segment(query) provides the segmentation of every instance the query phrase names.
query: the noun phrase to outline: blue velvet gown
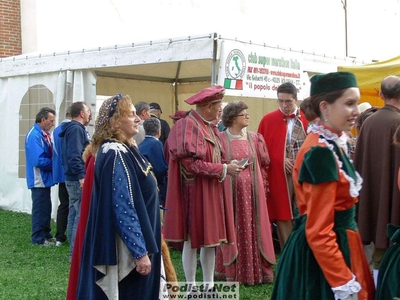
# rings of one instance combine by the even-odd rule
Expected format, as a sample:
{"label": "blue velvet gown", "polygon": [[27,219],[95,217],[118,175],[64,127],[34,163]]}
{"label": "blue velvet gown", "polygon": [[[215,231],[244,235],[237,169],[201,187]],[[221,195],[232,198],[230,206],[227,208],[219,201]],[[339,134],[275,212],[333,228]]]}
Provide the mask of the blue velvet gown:
{"label": "blue velvet gown", "polygon": [[161,228],[159,210],[159,200],[157,190],[157,183],[150,165],[135,147],[131,147],[112,141],[103,143],[98,151],[95,164],[95,176],[90,210],[84,242],[80,270],[77,293],[77,299],[94,300],[108,299],[106,295],[96,282],[106,276],[93,266],[114,266],[118,264],[118,252],[116,239],[118,235],[128,249],[133,258],[138,258],[149,253],[153,271],[147,276],[140,275],[135,268],[118,282],[118,287],[113,286],[118,292],[118,299],[158,299],[159,295],[161,259]]}

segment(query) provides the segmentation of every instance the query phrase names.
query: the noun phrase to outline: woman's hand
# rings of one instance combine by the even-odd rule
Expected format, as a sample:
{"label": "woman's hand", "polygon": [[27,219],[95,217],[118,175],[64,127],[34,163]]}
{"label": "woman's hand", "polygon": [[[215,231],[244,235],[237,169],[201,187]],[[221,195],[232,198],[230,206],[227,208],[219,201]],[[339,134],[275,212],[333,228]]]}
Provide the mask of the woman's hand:
{"label": "woman's hand", "polygon": [[238,174],[242,171],[243,171],[245,167],[243,166],[237,165],[236,163],[230,162],[227,166],[227,173],[232,176],[234,176]]}
{"label": "woman's hand", "polygon": [[151,263],[148,255],[143,256],[143,257],[136,259],[136,265],[137,263],[136,269],[138,273],[144,276],[148,275],[151,271]]}

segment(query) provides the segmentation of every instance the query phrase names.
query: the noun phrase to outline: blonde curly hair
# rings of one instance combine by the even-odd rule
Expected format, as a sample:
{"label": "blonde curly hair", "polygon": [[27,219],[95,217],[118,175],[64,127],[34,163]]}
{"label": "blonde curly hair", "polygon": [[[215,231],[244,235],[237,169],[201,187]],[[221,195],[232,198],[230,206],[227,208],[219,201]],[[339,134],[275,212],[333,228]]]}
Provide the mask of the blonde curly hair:
{"label": "blonde curly hair", "polygon": [[115,126],[115,124],[119,124],[122,119],[130,115],[132,111],[131,106],[132,108],[133,103],[130,97],[127,95],[118,94],[113,97],[106,99],[101,106],[96,121],[95,127],[95,131],[92,137],[92,153],[96,153],[99,148],[104,141],[108,140],[112,140],[130,145],[130,146],[135,144],[133,138],[127,138],[124,132],[120,129]]}

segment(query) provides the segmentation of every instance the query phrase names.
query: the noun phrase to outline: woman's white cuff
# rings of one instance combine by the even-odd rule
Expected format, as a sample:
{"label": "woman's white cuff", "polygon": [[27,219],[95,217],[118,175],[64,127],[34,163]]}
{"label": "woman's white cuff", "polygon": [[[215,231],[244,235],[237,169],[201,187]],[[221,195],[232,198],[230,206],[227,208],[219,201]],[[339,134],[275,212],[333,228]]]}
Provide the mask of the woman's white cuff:
{"label": "woman's white cuff", "polygon": [[223,164],[223,172],[220,179],[219,178],[219,182],[225,181],[223,180],[226,178],[227,172],[227,164]]}
{"label": "woman's white cuff", "polygon": [[344,285],[337,287],[331,288],[334,293],[335,300],[346,299],[350,296],[354,294],[357,294],[361,289],[361,285],[357,282],[354,274],[352,274],[352,279]]}

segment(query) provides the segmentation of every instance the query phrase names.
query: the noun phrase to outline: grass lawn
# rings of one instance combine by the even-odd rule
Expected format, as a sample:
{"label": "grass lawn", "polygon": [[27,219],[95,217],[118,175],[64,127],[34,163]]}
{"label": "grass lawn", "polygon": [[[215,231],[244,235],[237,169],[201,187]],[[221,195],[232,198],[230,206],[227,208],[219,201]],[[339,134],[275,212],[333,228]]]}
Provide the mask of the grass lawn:
{"label": "grass lawn", "polygon": [[[27,214],[0,210],[0,299],[33,300],[42,300],[65,299],[70,265],[68,262],[69,244],[65,244],[59,247],[52,246],[48,247],[36,246],[31,245],[30,239],[31,231],[31,217]],[[240,286],[239,294],[240,299],[263,300],[269,299],[273,285],[271,284],[265,284],[256,286]],[[176,269],[179,281],[184,281],[184,275],[181,260],[181,252],[171,248],[171,255],[173,263]],[[198,281],[201,281],[201,271],[199,268],[198,273]],[[52,226],[54,233],[55,227],[54,222]]]}

